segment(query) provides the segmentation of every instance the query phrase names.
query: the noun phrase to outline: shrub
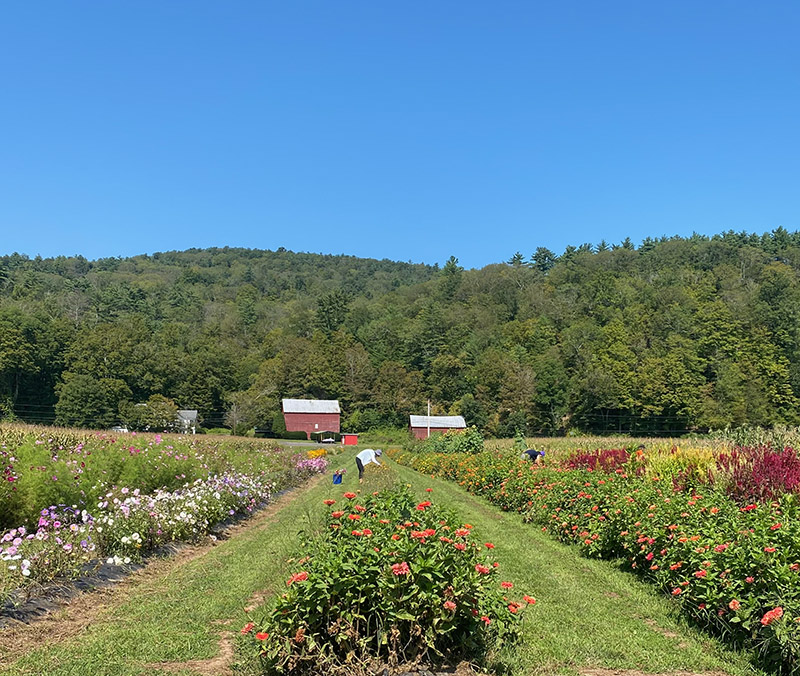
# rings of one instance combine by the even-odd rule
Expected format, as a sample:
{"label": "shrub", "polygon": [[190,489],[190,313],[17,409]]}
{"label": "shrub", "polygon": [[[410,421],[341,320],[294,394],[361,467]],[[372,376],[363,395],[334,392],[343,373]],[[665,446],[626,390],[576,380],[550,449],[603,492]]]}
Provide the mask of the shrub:
{"label": "shrub", "polygon": [[421,452],[444,453],[480,453],[484,448],[484,439],[480,432],[474,426],[463,430],[450,430],[444,433],[434,433],[429,438],[419,441],[413,440],[408,448]]}
{"label": "shrub", "polygon": [[[534,599],[525,596],[521,603],[504,597],[511,583],[498,584],[498,565],[490,557],[491,550],[471,540],[469,526],[461,525],[452,513],[437,508],[428,500],[417,504],[405,488],[388,490],[365,498],[346,492],[344,501],[330,501],[323,536],[307,542],[297,570],[287,581],[288,588],[256,630],[251,632],[266,673],[319,673],[338,665],[359,663],[373,670],[378,660],[394,665],[411,661],[441,662],[466,657],[480,661],[518,638],[522,607]],[[250,623],[244,630],[254,630]]]}

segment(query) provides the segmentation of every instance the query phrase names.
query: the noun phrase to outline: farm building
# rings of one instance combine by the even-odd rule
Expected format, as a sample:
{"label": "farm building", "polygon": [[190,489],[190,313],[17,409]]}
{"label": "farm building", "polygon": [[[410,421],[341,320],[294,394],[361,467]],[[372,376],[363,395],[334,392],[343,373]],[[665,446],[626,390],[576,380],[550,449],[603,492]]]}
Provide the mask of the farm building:
{"label": "farm building", "polygon": [[198,421],[198,410],[178,410],[176,417],[176,426],[178,430],[184,433],[190,432],[195,435]]}
{"label": "farm building", "polygon": [[340,432],[340,408],[338,400],[316,400],[294,399],[282,399],[282,408],[287,431],[293,432],[298,431],[305,432],[309,440],[312,433],[321,432]]}
{"label": "farm building", "polygon": [[430,434],[446,432],[450,430],[461,430],[466,429],[466,424],[463,416],[436,416],[410,415],[410,430],[414,437],[418,439],[426,439],[430,430]]}

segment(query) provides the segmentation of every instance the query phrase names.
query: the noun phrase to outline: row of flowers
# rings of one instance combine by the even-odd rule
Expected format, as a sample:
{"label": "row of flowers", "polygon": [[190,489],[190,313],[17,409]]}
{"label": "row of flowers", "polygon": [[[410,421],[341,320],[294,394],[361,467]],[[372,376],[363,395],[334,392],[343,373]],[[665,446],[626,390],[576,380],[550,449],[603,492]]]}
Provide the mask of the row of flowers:
{"label": "row of flowers", "polygon": [[[265,477],[286,467],[293,453],[263,439],[230,439],[192,435],[127,434],[117,435],[106,432],[73,431],[44,428],[7,426],[0,423],[0,530],[22,525],[30,529],[35,528],[40,509],[45,505],[72,504],[91,510],[96,502],[116,486],[125,486],[148,494],[160,489],[175,491],[187,484],[212,475],[243,474],[255,477]],[[311,462],[316,459],[303,453],[297,457]]]}
{"label": "row of flowers", "polygon": [[735,644],[756,649],[761,664],[797,673],[800,667],[800,503],[794,494],[784,494],[777,500],[742,504],[713,486],[683,488],[654,474],[640,475],[630,472],[630,463],[607,471],[576,466],[549,467],[533,465],[501,454],[485,453],[478,456],[398,453],[395,459],[420,471],[453,480],[507,510],[514,510],[555,538],[578,545],[586,556],[626,561],[629,569],[669,593],[692,619]]}
{"label": "row of flowers", "polygon": [[149,494],[125,487],[116,487],[108,491],[93,505],[85,507],[58,505],[41,510],[35,528],[19,526],[0,535],[0,600],[20,591],[29,592],[35,587],[59,577],[74,577],[86,572],[99,563],[124,565],[171,542],[197,540],[222,522],[251,513],[268,502],[275,491],[295,485],[307,477],[326,470],[328,462],[323,458],[309,460],[301,455],[286,457],[284,470],[257,477],[236,473],[209,476],[184,485],[176,490],[158,490]]}
{"label": "row of flowers", "polygon": [[501,650],[518,640],[523,609],[536,601],[528,595],[516,596],[512,582],[500,580],[499,565],[492,557],[493,544],[476,541],[470,525],[461,523],[452,512],[438,508],[429,500],[416,502],[404,486],[366,495],[347,492],[341,498],[324,500],[328,508],[323,534],[304,542],[304,557],[297,562],[298,570],[286,580],[287,588],[260,622],[249,622],[242,630],[259,654],[265,673],[319,673],[327,667],[355,660],[363,664],[453,660],[463,657],[485,662],[499,657]]}

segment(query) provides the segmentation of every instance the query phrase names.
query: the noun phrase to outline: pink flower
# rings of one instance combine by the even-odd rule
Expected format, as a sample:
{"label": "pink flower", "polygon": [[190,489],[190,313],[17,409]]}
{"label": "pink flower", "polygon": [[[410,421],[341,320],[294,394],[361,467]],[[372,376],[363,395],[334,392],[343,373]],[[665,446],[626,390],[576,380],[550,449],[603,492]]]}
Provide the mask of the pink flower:
{"label": "pink flower", "polygon": [[410,573],[410,569],[406,561],[400,563],[391,565],[392,573],[396,576],[406,575]]}
{"label": "pink flower", "polygon": [[248,634],[254,628],[255,624],[254,622],[248,622],[241,630],[240,634],[244,635]]}
{"label": "pink flower", "polygon": [[443,606],[446,610],[450,611],[454,611],[456,608],[456,604],[449,600],[444,602]]}
{"label": "pink flower", "polygon": [[476,564],[475,569],[478,573],[483,574],[487,574],[491,571],[490,570],[489,568],[481,564]]}
{"label": "pink flower", "polygon": [[510,589],[514,587],[513,583],[505,581],[501,581],[501,587],[504,589]]}

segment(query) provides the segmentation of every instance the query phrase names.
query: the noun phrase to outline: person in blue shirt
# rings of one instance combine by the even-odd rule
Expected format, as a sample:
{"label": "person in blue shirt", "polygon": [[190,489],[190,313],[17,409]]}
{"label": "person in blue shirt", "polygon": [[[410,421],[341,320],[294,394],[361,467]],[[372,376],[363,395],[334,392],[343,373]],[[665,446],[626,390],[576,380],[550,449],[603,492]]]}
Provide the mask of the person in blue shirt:
{"label": "person in blue shirt", "polygon": [[528,449],[521,454],[521,459],[525,460],[529,460],[535,463],[540,463],[538,464],[544,463],[545,451],[541,451],[533,449]]}

